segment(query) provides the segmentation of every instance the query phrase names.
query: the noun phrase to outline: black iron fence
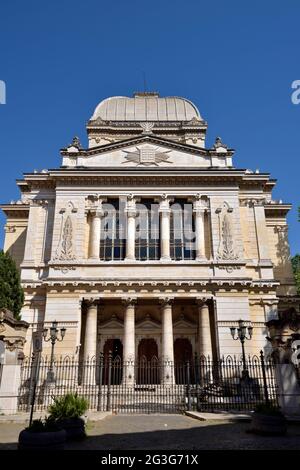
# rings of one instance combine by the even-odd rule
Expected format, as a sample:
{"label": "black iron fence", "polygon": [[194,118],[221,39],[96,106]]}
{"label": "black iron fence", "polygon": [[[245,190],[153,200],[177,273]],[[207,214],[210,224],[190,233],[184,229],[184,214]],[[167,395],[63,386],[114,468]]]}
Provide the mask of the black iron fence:
{"label": "black iron fence", "polygon": [[136,362],[123,362],[120,357],[101,356],[83,361],[70,357],[55,358],[52,364],[48,357],[25,359],[21,369],[21,384],[19,394],[19,410],[29,411],[33,398],[35,410],[46,410],[55,397],[61,396],[69,392],[76,392],[87,399],[91,410],[106,411],[114,411],[120,413],[179,413],[188,410],[208,411],[223,410],[253,410],[257,404],[268,402],[277,403],[277,387],[275,377],[275,366],[272,357],[265,358],[262,352],[259,356],[247,357],[246,369],[241,358],[229,356],[213,362],[209,357],[194,357],[192,361],[172,363],[159,361],[155,356],[150,360],[143,358]]}

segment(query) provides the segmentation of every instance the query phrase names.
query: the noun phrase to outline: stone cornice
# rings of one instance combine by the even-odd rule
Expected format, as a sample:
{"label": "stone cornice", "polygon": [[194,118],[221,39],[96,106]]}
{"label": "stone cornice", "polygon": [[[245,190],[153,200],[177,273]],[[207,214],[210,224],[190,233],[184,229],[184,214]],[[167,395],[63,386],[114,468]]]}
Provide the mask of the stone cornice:
{"label": "stone cornice", "polygon": [[[201,184],[207,186],[218,185],[222,184],[226,186],[234,184],[241,188],[257,188],[261,191],[269,180],[269,174],[246,174],[244,169],[225,168],[213,167],[176,167],[171,169],[162,167],[156,168],[128,168],[124,169],[111,167],[100,168],[86,167],[66,168],[62,167],[57,169],[51,169],[46,173],[25,173],[23,182],[28,190],[41,189],[55,189],[56,185],[63,186],[97,186],[95,185],[116,186],[120,185],[127,186],[146,186],[168,185],[181,187]],[[19,180],[18,185],[22,184]]]}
{"label": "stone cornice", "polygon": [[179,168],[165,171],[161,168],[156,170],[143,168],[143,170],[133,168],[124,170],[116,169],[90,169],[75,169],[54,170],[51,173],[51,178],[46,182],[33,177],[31,175],[25,176],[29,183],[32,189],[44,188],[46,183],[47,187],[59,185],[60,187],[67,186],[86,186],[90,187],[97,186],[123,186],[131,188],[135,186],[163,186],[168,185],[172,186],[185,187],[196,186],[205,182],[205,186],[210,186],[222,184],[227,187],[233,185],[237,186],[242,180],[243,172],[235,172],[231,170],[224,170],[218,171],[214,170],[193,168],[189,170],[185,168]]}
{"label": "stone cornice", "polygon": [[21,286],[25,289],[39,287],[37,286],[52,287],[85,288],[87,287],[93,290],[96,287],[114,287],[133,288],[138,287],[163,288],[168,287],[177,289],[178,288],[190,288],[203,289],[203,287],[214,288],[224,288],[249,289],[253,288],[262,289],[276,288],[281,283],[271,280],[265,280],[253,281],[247,278],[234,279],[218,278],[209,278],[207,279],[173,280],[174,279],[149,279],[145,280],[135,279],[130,280],[126,279],[109,279],[105,280],[89,279],[82,280],[74,279],[68,279],[64,280],[60,279],[51,279],[38,282],[23,281]]}
{"label": "stone cornice", "polygon": [[2,204],[0,207],[5,214],[10,217],[18,218],[23,219],[27,219],[29,214],[29,208],[30,210],[29,204]]}
{"label": "stone cornice", "polygon": [[280,216],[285,217],[292,207],[292,204],[287,203],[283,203],[281,204],[269,204],[265,205],[265,208],[266,216],[269,217],[275,216],[276,217]]}
{"label": "stone cornice", "polygon": [[[156,145],[164,146],[176,150],[178,150],[198,155],[205,155],[209,156],[210,154],[214,155],[216,150],[203,149],[203,148],[184,143],[177,142],[173,140],[166,139],[159,137],[155,136],[141,135],[111,143],[87,149],[80,150],[75,152],[71,152],[66,149],[61,149],[61,156],[81,156],[86,157],[110,151],[121,149],[129,146],[136,145],[142,143],[152,143]],[[234,153],[233,149],[227,149],[226,155],[230,156]]]}

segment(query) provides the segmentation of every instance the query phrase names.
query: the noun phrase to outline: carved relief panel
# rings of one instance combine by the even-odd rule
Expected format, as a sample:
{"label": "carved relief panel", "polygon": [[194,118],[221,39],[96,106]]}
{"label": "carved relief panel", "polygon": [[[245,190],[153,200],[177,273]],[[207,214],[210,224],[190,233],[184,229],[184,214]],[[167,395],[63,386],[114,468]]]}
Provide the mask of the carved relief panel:
{"label": "carved relief panel", "polygon": [[229,260],[235,260],[239,258],[235,245],[233,227],[233,220],[232,216],[233,210],[227,202],[223,202],[222,206],[217,209],[216,212],[218,214],[219,232],[219,244],[217,254],[217,259],[226,261]]}
{"label": "carved relief panel", "polygon": [[63,207],[59,212],[61,215],[60,234],[59,241],[54,258],[54,260],[61,260],[59,261],[68,260],[75,260],[76,258],[75,252],[74,233],[76,225],[76,220],[74,216],[78,212],[74,205],[70,200],[64,209]]}

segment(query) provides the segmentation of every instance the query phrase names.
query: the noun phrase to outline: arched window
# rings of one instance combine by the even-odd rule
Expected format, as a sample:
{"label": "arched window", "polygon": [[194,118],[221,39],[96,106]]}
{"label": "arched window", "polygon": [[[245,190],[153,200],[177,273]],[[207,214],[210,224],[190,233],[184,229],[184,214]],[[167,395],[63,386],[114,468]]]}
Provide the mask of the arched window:
{"label": "arched window", "polygon": [[123,260],[125,257],[126,242],[125,235],[125,227],[121,215],[124,214],[124,209],[120,207],[121,203],[118,199],[110,199],[107,203],[103,203],[102,206],[104,212],[104,216],[102,220],[100,243],[100,259],[108,261],[111,260]]}
{"label": "arched window", "polygon": [[192,203],[188,203],[186,200],[176,199],[170,207],[171,211],[170,216],[170,253],[171,259],[177,260],[190,259],[195,259],[195,232]]}
{"label": "arched window", "polygon": [[137,260],[156,260],[160,258],[160,245],[159,204],[154,202],[153,200],[142,199],[141,203],[136,204],[137,213],[136,222],[135,256]]}

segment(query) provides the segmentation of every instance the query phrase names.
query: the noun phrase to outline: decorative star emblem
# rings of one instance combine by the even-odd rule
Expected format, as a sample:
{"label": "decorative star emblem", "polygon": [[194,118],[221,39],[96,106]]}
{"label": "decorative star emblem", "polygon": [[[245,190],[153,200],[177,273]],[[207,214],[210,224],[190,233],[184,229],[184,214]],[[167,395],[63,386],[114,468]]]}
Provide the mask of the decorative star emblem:
{"label": "decorative star emblem", "polygon": [[126,152],[125,157],[126,161],[122,163],[136,163],[137,166],[141,165],[148,166],[154,165],[159,167],[159,163],[173,163],[167,160],[171,157],[168,155],[166,155],[172,151],[166,151],[164,152],[158,151],[159,147],[154,147],[150,145],[146,145],[138,149],[136,146],[136,150],[132,152]]}

